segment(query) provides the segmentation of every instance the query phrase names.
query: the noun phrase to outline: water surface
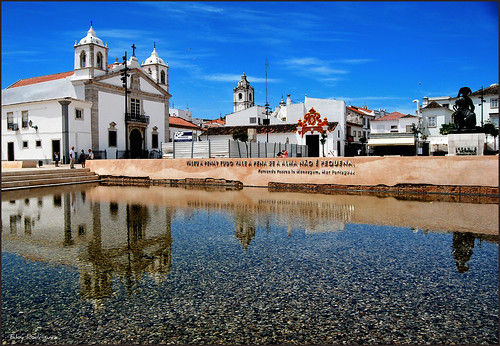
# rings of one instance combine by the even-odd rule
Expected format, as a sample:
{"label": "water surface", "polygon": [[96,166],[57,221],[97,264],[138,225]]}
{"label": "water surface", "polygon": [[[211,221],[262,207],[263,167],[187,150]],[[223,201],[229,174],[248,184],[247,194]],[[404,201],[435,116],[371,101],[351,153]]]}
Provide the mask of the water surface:
{"label": "water surface", "polygon": [[161,187],[113,187],[94,184],[53,189],[38,189],[2,195],[2,340],[7,343],[56,344],[98,343],[175,344],[319,344],[335,343],[498,344],[498,204],[485,204],[411,201],[369,196],[352,196],[273,192],[257,188],[238,191],[207,190]]}

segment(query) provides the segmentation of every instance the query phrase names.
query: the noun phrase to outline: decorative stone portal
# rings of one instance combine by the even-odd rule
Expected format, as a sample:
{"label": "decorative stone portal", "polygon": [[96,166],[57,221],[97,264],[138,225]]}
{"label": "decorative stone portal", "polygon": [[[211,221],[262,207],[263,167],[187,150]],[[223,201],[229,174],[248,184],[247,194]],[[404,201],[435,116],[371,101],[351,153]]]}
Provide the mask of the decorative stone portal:
{"label": "decorative stone portal", "polygon": [[130,132],[129,139],[130,137],[130,152],[131,158],[140,158],[142,154],[143,148],[143,130],[136,128],[132,128]]}

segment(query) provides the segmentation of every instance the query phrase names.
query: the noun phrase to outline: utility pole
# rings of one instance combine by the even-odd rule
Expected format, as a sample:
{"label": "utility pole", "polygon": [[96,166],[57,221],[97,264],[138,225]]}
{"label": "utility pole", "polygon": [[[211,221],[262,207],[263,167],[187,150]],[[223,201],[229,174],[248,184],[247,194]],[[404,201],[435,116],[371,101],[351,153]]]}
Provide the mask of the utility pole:
{"label": "utility pole", "polygon": [[268,144],[269,140],[269,134],[268,136],[269,130],[268,131],[269,123],[269,106],[268,99],[267,80],[267,74],[268,62],[266,57],[265,60],[265,68],[266,88],[266,101],[265,105],[266,111],[266,122],[265,120],[266,126],[266,141]]}
{"label": "utility pole", "polygon": [[484,106],[483,105],[484,99],[483,86],[481,89],[480,99],[481,103],[481,127],[483,127],[483,110]]}
{"label": "utility pole", "polygon": [[125,92],[125,113],[124,117],[125,123],[125,157],[128,158],[128,104],[128,99],[127,95],[129,92],[127,88],[127,77],[131,75],[128,72],[129,68],[127,66],[127,53],[126,51],[123,57],[124,64],[124,68],[121,72],[122,77],[121,78]]}

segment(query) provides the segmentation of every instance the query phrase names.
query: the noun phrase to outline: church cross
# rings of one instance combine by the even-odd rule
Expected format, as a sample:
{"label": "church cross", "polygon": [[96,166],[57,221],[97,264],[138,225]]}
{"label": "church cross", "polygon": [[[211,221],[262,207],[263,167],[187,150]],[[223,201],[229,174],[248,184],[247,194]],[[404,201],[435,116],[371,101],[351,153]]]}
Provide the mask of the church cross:
{"label": "church cross", "polygon": [[134,43],[132,46],[131,46],[133,50],[133,54],[131,55],[135,56],[135,51],[136,47]]}

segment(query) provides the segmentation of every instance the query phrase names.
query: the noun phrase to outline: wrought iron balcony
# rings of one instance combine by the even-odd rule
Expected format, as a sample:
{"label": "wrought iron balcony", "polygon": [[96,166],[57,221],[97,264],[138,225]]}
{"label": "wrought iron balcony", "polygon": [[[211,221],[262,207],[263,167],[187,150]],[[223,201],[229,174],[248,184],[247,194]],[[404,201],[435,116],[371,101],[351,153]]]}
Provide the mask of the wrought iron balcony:
{"label": "wrought iron balcony", "polygon": [[131,121],[140,123],[149,124],[150,120],[150,117],[144,115],[132,113],[126,113],[126,121]]}

